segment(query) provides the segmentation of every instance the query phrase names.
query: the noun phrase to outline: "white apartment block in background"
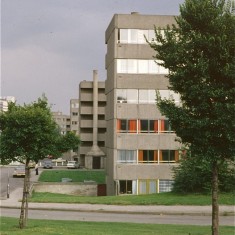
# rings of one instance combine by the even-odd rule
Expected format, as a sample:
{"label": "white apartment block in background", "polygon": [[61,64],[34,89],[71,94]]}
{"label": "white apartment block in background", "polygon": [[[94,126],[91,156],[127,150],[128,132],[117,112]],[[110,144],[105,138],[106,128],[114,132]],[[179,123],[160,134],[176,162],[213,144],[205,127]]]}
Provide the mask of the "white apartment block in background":
{"label": "white apartment block in background", "polygon": [[106,31],[105,40],[107,47],[107,51],[105,64],[107,72],[107,79],[105,85],[105,90],[107,102],[106,109],[106,151],[107,191],[107,195],[132,194],[134,195],[156,193],[163,192],[171,190],[173,180],[172,173],[172,167],[176,165],[179,158],[179,143],[175,141],[176,135],[171,129],[167,118],[161,114],[156,105],[156,90],[158,90],[162,96],[167,97],[174,96],[176,102],[179,102],[179,97],[168,89],[169,82],[165,75],[169,72],[165,68],[156,64],[153,57],[156,53],[146,42],[144,35],[151,41],[154,36],[154,25],[158,28],[174,23],[174,16],[143,15],[136,13],[130,14],[115,14]]}
{"label": "white apartment block in background", "polygon": [[58,126],[59,126],[61,134],[64,135],[65,135],[67,131],[70,131],[70,116],[68,115],[63,114],[63,113],[59,111],[57,112],[52,112],[53,117]]}
{"label": "white apartment block in background", "polygon": [[11,102],[15,103],[16,101],[15,97],[11,96],[6,96],[4,97],[0,97],[0,111],[4,111],[2,112],[8,111],[8,106],[9,102]]}
{"label": "white apartment block in background", "polygon": [[79,114],[78,116],[79,112],[79,100],[77,99],[71,99],[70,102],[70,131],[74,132],[77,135],[79,135]]}

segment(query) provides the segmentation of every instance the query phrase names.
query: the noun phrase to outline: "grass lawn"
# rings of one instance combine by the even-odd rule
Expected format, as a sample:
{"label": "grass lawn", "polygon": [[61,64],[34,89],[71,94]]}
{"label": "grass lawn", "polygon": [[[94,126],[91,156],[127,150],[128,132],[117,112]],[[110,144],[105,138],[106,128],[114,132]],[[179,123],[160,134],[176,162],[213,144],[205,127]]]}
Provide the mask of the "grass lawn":
{"label": "grass lawn", "polygon": [[[145,224],[123,223],[119,223],[91,222],[69,221],[36,220],[29,219],[27,228],[21,230],[17,228],[18,224],[18,219],[12,218],[1,217],[1,235],[49,235],[89,235],[144,235],[148,235],[152,234],[157,235],[189,235],[206,235],[211,234],[211,230],[210,226],[176,225],[167,225]],[[234,235],[234,227],[230,226],[220,226],[220,235]]]}
{"label": "grass lawn", "polygon": [[[31,202],[40,202],[45,203],[49,202],[60,203],[86,203],[91,204],[124,205],[211,205],[211,196],[209,195],[190,194],[182,195],[175,194],[171,192],[167,193],[154,194],[146,195],[138,195],[116,196],[102,196],[98,197],[78,196],[74,196],[61,194],[45,193],[35,193],[35,191],[30,199]],[[234,205],[234,194],[221,194],[219,198],[219,205]]]}
{"label": "grass lawn", "polygon": [[38,181],[43,182],[61,182],[61,179],[64,178],[68,178],[72,179],[73,182],[84,182],[84,180],[90,181],[95,181],[100,184],[105,184],[105,172],[102,170],[96,170],[98,171],[93,170],[91,171],[87,170],[83,170],[79,169],[80,170],[45,170],[40,174],[39,179]]}
{"label": "grass lawn", "polygon": [[[44,203],[48,202],[63,203],[80,203],[99,204],[132,205],[211,205],[211,195],[191,194],[177,194],[170,192],[169,193],[165,193],[146,195],[130,195],[97,197],[79,196],[75,196],[59,194],[49,193],[34,193],[30,199],[31,202],[40,202]],[[46,170],[42,172],[39,178],[39,181],[44,182],[61,182],[61,178],[71,178],[73,182],[84,182],[84,180],[90,180],[95,181],[100,184],[105,184],[105,172],[102,170],[80,170]],[[228,194],[220,194],[219,199],[219,205],[235,205],[235,196],[232,192]]]}

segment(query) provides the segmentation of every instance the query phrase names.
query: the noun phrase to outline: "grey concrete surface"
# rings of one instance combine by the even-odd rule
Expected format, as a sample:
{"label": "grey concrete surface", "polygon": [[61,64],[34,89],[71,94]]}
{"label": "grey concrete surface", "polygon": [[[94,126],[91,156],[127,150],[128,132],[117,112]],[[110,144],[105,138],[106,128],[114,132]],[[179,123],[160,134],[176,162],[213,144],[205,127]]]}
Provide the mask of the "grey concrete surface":
{"label": "grey concrete surface", "polygon": [[[178,205],[174,206],[152,205],[148,206],[140,205],[130,205],[130,206],[96,204],[77,204],[55,203],[35,203],[29,202],[29,209],[48,210],[73,211],[93,212],[91,211],[99,212],[106,212],[138,214],[148,214],[171,215],[211,215],[211,206],[186,206]],[[10,193],[10,198],[2,198],[0,201],[0,208],[20,208],[21,204],[20,199],[21,201],[22,195],[22,188],[18,188]],[[235,206],[220,205],[220,215],[223,216],[229,216],[227,215],[234,216],[235,214]],[[37,182],[39,176],[34,175],[36,174],[31,174],[31,182]]]}

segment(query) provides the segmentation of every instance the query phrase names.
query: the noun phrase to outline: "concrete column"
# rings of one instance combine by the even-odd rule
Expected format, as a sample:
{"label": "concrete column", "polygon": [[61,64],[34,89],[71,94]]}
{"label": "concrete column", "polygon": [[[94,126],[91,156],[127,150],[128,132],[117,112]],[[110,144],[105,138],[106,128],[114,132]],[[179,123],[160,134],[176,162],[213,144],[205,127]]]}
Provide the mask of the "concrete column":
{"label": "concrete column", "polygon": [[94,146],[98,145],[97,143],[98,127],[98,79],[97,70],[93,70],[93,144]]}

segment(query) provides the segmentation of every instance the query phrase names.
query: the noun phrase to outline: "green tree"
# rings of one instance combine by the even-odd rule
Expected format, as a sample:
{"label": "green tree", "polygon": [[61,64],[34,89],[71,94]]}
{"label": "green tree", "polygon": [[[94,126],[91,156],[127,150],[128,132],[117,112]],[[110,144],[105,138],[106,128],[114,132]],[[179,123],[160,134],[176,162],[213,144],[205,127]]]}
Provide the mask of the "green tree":
{"label": "green tree", "polygon": [[[48,105],[46,97],[38,98],[38,101],[31,104],[22,106],[11,103],[7,112],[0,113],[0,124],[1,134],[0,138],[1,142],[0,151],[1,163],[6,164],[12,161],[19,161],[25,164],[26,175],[25,175],[23,192],[21,210],[19,225],[20,228],[24,228],[27,224],[28,212],[28,202],[30,171],[28,164],[30,160],[37,162],[41,159],[48,155],[59,156],[61,152],[66,151],[74,147],[74,143],[69,142],[60,134],[58,126],[53,119],[52,114]],[[63,150],[61,147],[62,139],[64,145]]]}
{"label": "green tree", "polygon": [[59,144],[58,143],[58,147],[61,153],[65,152],[69,150],[73,150],[74,152],[78,151],[78,148],[80,144],[80,138],[73,132],[70,131],[68,132],[63,136],[62,137]]}
{"label": "green tree", "polygon": [[[181,158],[179,162],[179,165],[173,168],[174,178],[173,191],[177,193],[207,193],[211,192],[211,185],[212,175],[210,162],[207,161],[204,157],[193,155],[189,149],[188,151],[181,155]],[[229,162],[225,161],[220,167],[218,178],[219,182],[219,192],[235,192],[235,184],[234,186],[235,178],[234,165]]]}
{"label": "green tree", "polygon": [[155,58],[161,61],[159,64],[169,69],[169,79],[170,89],[181,95],[182,105],[177,107],[172,100],[167,100],[161,99],[158,95],[158,106],[161,112],[168,117],[174,130],[184,144],[189,145],[191,149],[196,155],[206,159],[210,164],[212,175],[212,234],[215,235],[219,234],[219,222],[218,218],[219,214],[218,197],[218,174],[220,168],[227,159],[233,159],[235,150],[235,107],[234,103],[235,99],[235,18],[229,6],[225,0],[187,0],[180,7],[180,15],[176,18],[176,25],[166,26],[164,37],[158,29],[155,30],[157,43],[153,41],[149,44],[156,52]]}

